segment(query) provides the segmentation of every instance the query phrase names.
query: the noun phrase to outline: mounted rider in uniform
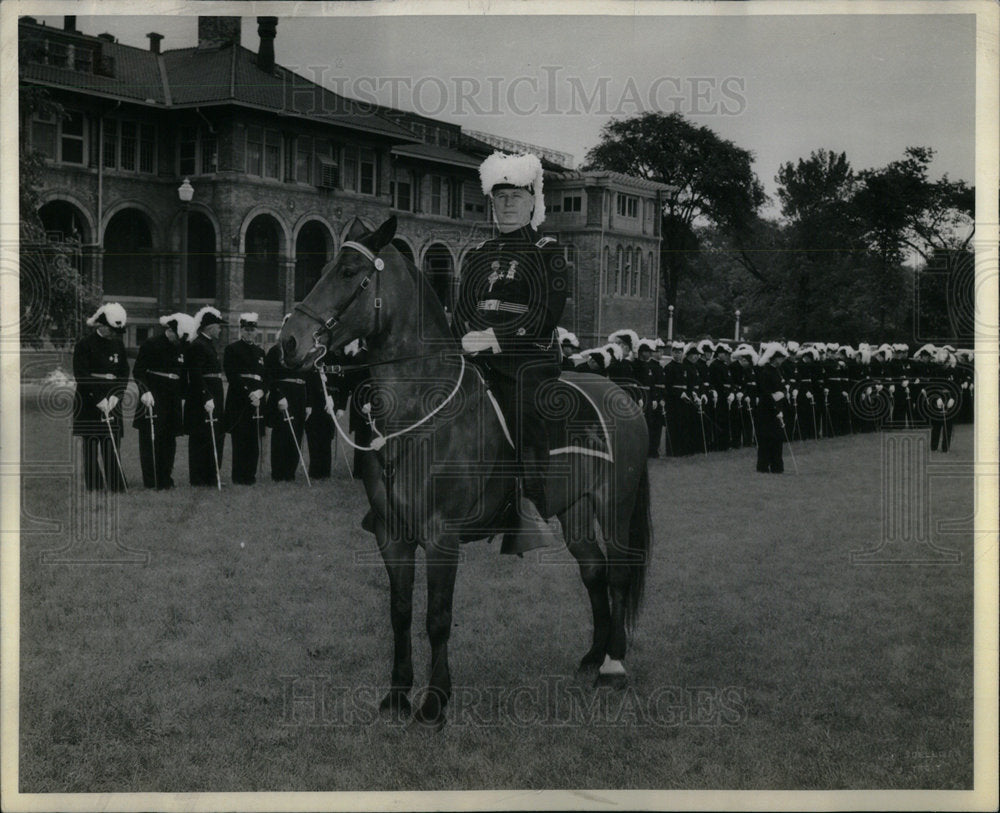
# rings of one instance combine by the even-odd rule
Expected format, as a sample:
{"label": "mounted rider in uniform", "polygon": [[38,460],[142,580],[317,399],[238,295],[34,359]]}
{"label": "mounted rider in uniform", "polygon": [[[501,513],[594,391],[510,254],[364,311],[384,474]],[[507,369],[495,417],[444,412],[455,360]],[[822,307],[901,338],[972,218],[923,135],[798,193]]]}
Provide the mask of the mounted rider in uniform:
{"label": "mounted rider in uniform", "polygon": [[532,154],[509,155],[496,151],[484,161],[479,170],[483,192],[492,199],[493,216],[500,234],[476,247],[464,262],[453,326],[466,352],[479,354],[492,391],[507,419],[522,467],[522,491],[527,500],[520,499],[521,518],[537,528],[548,513],[544,486],[549,454],[544,420],[540,417],[535,395],[541,384],[560,375],[561,354],[554,337],[570,289],[564,256],[554,238],[541,236],[536,228],[544,221],[543,172],[540,160]]}

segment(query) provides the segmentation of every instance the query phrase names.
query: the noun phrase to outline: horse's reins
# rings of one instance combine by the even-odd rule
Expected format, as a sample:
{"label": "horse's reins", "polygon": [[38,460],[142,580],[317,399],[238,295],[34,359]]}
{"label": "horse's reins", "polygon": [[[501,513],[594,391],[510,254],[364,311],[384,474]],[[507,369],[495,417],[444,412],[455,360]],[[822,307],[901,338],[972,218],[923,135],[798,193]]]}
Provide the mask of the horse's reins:
{"label": "horse's reins", "polygon": [[[322,349],[314,364],[318,366],[319,362],[326,354],[328,349],[320,340],[323,333],[331,331],[339,322],[344,313],[369,286],[373,277],[376,285],[374,302],[375,314],[375,332],[378,332],[382,301],[380,295],[380,276],[378,272],[384,270],[384,261],[362,244],[354,241],[345,241],[342,248],[352,248],[367,258],[372,264],[374,270],[363,278],[344,302],[326,320],[303,302],[294,306],[293,310],[299,311],[308,318],[322,325],[321,329],[314,331],[314,349]],[[355,449],[363,451],[379,451],[387,441],[412,431],[428,421],[449,403],[460,389],[465,373],[465,355],[460,355],[461,369],[452,392],[436,407],[415,423],[401,430],[385,435],[381,434],[370,415],[367,416],[371,427],[377,436],[368,447],[357,445],[346,434],[333,414],[331,418],[338,432],[347,444]],[[405,357],[385,361],[351,366],[362,368],[404,361]],[[425,356],[415,356],[414,358],[428,358]]]}

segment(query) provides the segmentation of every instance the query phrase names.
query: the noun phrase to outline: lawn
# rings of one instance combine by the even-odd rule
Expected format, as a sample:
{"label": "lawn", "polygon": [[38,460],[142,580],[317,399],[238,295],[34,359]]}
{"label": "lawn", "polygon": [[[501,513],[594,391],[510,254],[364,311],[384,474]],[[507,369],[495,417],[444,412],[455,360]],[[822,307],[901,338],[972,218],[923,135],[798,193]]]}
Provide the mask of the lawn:
{"label": "lawn", "polygon": [[[359,529],[364,497],[339,458],[331,481],[287,484],[148,492],[142,489],[133,430],[122,448],[132,492],[108,507],[74,492],[66,404],[25,402],[21,578],[20,791],[29,792],[614,788],[753,789],[972,788],[972,615],[972,427],[957,427],[954,450],[901,479],[884,476],[882,436],[866,435],[794,444],[799,471],[778,476],[755,473],[753,449],[650,463],[655,539],[644,611],[627,659],[632,684],[625,692],[598,691],[574,667],[589,643],[589,605],[574,562],[564,550],[511,559],[484,542],[465,546],[457,585],[451,655],[455,694],[446,728],[434,736],[379,719],[374,708],[387,687],[391,648],[387,581],[371,537]],[[418,555],[414,648],[418,688],[428,673],[421,560]],[[904,503],[904,532],[885,530],[883,517],[913,476],[928,477],[916,505]],[[955,563],[911,564],[929,549],[927,541],[957,554]],[[180,440],[175,480],[186,484],[186,440]],[[873,565],[853,551],[895,563]]]}

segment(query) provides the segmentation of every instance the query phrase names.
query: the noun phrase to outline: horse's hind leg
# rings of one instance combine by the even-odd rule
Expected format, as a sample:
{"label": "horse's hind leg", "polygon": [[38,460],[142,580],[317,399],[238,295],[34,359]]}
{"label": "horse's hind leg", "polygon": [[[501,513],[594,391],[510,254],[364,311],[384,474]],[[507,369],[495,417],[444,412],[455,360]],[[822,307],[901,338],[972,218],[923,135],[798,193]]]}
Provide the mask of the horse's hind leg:
{"label": "horse's hind leg", "polygon": [[626,618],[626,605],[630,583],[631,564],[632,560],[628,545],[630,521],[633,506],[631,500],[625,500],[624,504],[614,505],[614,518],[610,526],[611,532],[607,541],[608,560],[607,577],[611,603],[611,618],[606,657],[599,670],[598,681],[600,685],[624,686],[629,681],[622,661],[625,657],[627,645]]}
{"label": "horse's hind leg", "polygon": [[589,498],[585,496],[579,499],[563,513],[559,515],[568,549],[578,562],[581,578],[588,592],[593,615],[593,636],[591,648],[580,661],[579,668],[598,667],[604,662],[611,626],[611,612],[608,594],[607,563],[598,541],[594,523],[595,515]]}
{"label": "horse's hind leg", "polygon": [[410,703],[407,696],[413,686],[413,673],[411,645],[412,599],[414,579],[414,546],[406,540],[387,538],[384,522],[379,518],[376,523],[376,535],[380,544],[380,549],[390,581],[390,612],[394,643],[393,661],[390,690],[380,703],[380,710],[394,716],[404,716],[410,714]]}

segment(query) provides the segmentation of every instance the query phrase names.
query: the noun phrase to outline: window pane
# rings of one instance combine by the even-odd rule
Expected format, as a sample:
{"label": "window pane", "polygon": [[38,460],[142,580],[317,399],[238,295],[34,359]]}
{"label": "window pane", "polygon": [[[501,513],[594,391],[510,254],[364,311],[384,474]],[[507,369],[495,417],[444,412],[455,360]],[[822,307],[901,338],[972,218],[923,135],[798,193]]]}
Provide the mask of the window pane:
{"label": "window pane", "polygon": [[277,131],[269,130],[265,132],[266,143],[265,146],[265,167],[264,176],[272,178],[280,178],[280,155],[281,157],[280,144],[281,140],[280,135]]}
{"label": "window pane", "polygon": [[56,124],[36,120],[33,122],[32,131],[32,144],[34,148],[42,153],[47,157],[51,159],[56,159]]}
{"label": "window pane", "polygon": [[139,166],[140,171],[150,173],[154,171],[155,143],[155,130],[152,125],[143,124],[141,127],[141,132]]}
{"label": "window pane", "polygon": [[345,189],[352,190],[356,189],[357,181],[357,152],[355,148],[344,148],[343,169],[343,186]]}
{"label": "window pane", "polygon": [[360,159],[360,174],[359,191],[364,194],[375,195],[375,155],[372,150],[362,149]]}
{"label": "window pane", "polygon": [[298,137],[296,144],[296,154],[295,177],[296,180],[303,183],[312,183],[311,171],[312,163],[312,139],[308,137]]}
{"label": "window pane", "polygon": [[201,157],[202,165],[201,169],[202,173],[212,173],[217,171],[217,139],[213,136],[205,136],[202,141],[202,155]]}
{"label": "window pane", "polygon": [[121,123],[121,168],[127,170],[134,170],[136,166],[137,138],[137,126],[135,122],[122,122]]}

